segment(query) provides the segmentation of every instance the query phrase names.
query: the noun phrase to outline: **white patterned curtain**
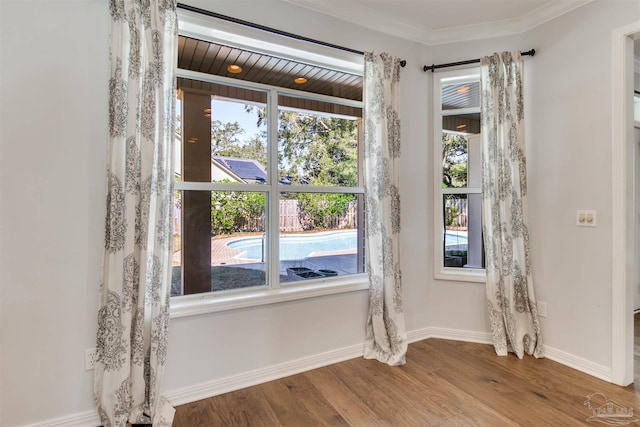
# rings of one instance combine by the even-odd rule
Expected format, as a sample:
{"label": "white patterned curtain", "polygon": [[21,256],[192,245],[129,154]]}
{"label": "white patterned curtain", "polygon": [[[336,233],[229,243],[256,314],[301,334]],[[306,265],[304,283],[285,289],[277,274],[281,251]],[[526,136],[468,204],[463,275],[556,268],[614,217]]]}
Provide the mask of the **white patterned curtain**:
{"label": "white patterned curtain", "polygon": [[364,100],[364,174],[366,201],[366,216],[365,235],[369,284],[369,302],[364,351],[365,358],[378,360],[393,366],[404,364],[407,347],[406,332],[403,308],[399,252],[400,212],[400,122],[398,110],[400,59],[386,54],[365,53]]}
{"label": "white patterned curtain", "polygon": [[172,236],[173,150],[175,122],[174,100],[176,91],[177,37],[176,0],[110,0],[111,23],[109,109],[108,181],[105,248],[103,275],[100,292],[97,339],[97,362],[95,367],[94,390],[97,407],[103,427],[118,427],[133,424],[172,425],[174,410],[160,395],[167,351],[168,333]]}
{"label": "white patterned curtain", "polygon": [[527,195],[522,74],[522,62],[519,53],[502,52],[481,59],[482,122],[481,130],[483,185],[483,227],[486,263],[488,308],[495,350],[498,355],[505,355],[510,351],[522,358],[525,352],[536,357],[543,357],[543,351],[532,278],[527,213]]}

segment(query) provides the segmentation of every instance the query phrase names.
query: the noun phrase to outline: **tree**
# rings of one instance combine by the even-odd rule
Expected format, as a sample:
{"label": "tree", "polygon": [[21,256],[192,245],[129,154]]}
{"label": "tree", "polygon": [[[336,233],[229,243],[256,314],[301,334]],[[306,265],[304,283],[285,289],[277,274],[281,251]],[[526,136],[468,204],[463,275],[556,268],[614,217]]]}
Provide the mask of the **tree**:
{"label": "tree", "polygon": [[[288,110],[279,110],[278,147],[278,161],[281,175],[290,177],[291,182],[297,184],[303,183],[319,185],[357,186],[357,124],[355,120],[307,112]],[[258,125],[263,126],[266,122],[266,108],[261,108],[258,112]],[[266,129],[263,134],[266,138]]]}
{"label": "tree", "polygon": [[443,188],[458,187],[467,187],[467,167],[468,161],[467,140],[465,136],[449,133],[443,133],[442,140],[443,183],[442,184]]}
{"label": "tree", "polygon": [[264,166],[267,162],[267,154],[266,145],[260,135],[255,135],[247,141],[240,140],[239,136],[243,135],[245,132],[237,121],[224,123],[218,120],[213,120],[211,126],[212,140],[211,142],[212,148],[211,152],[213,156],[235,157],[255,160]]}
{"label": "tree", "polygon": [[211,125],[211,137],[212,155],[221,156],[230,156],[229,152],[234,150],[234,147],[238,146],[241,143],[238,137],[244,133],[244,129],[242,129],[237,121],[233,122],[223,123],[218,120],[212,120]]}

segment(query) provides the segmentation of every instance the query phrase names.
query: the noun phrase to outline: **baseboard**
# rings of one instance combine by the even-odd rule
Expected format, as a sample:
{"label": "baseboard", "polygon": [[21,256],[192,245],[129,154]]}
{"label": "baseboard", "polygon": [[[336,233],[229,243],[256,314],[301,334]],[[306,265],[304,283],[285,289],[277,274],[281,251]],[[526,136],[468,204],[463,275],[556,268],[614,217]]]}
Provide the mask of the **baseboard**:
{"label": "baseboard", "polygon": [[[285,377],[362,356],[364,346],[359,344],[271,366],[188,387],[181,389],[164,393],[164,397],[168,399],[171,404],[176,406],[188,403]],[[95,427],[101,425],[97,411],[93,410],[60,418],[22,426],[23,427]]]}
{"label": "baseboard", "polygon": [[597,378],[609,382],[613,382],[613,376],[611,367],[604,366],[566,352],[545,345],[544,347],[545,357],[549,359]]}
{"label": "baseboard", "polygon": [[100,419],[96,410],[88,411],[71,415],[22,426],[23,427],[96,427],[101,425]]}
{"label": "baseboard", "polygon": [[363,344],[351,346],[267,367],[247,372],[165,393],[165,397],[174,405],[179,405],[259,384],[340,362],[363,356]]}
{"label": "baseboard", "polygon": [[[609,382],[613,382],[612,371],[610,367],[604,366],[547,345],[543,345],[545,357],[556,362],[597,378]],[[468,331],[445,328],[431,327],[421,329],[412,331],[408,333],[408,340],[410,343],[426,339],[435,338],[478,343],[485,344],[492,344],[492,338],[491,333],[487,332]]]}
{"label": "baseboard", "polygon": [[[175,406],[192,402],[274,380],[362,356],[363,352],[363,345],[359,344],[283,363],[172,391],[166,392],[165,397]],[[491,333],[487,332],[470,331],[435,327],[428,327],[407,332],[408,343],[434,338],[487,344],[491,344]],[[612,382],[612,373],[611,368],[595,363],[549,346],[544,346],[545,356],[551,360],[608,382]],[[25,427],[97,427],[100,423],[96,410],[86,412],[38,423],[22,426]]]}
{"label": "baseboard", "polygon": [[411,343],[427,339],[434,338],[477,343],[486,344],[491,344],[491,334],[487,332],[470,331],[436,327],[428,327],[408,332],[407,336],[409,344]]}

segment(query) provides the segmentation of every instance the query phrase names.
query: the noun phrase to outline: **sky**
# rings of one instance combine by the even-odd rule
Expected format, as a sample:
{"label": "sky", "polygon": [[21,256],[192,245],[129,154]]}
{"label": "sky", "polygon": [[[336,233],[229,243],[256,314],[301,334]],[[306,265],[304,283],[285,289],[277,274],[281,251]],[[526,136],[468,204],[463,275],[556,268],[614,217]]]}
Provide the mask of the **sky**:
{"label": "sky", "polygon": [[248,113],[244,110],[245,104],[240,102],[232,102],[228,100],[221,100],[212,98],[211,108],[212,110],[212,119],[221,121],[222,123],[235,122],[239,123],[241,128],[245,130],[244,134],[240,135],[239,139],[243,141],[247,141],[260,132],[257,126],[257,113]]}
{"label": "sky", "polygon": [[[216,99],[212,97],[211,107],[212,111],[212,120],[218,120],[223,123],[234,122],[238,122],[241,128],[246,131],[238,137],[243,142],[249,141],[254,136],[259,133],[259,129],[257,125],[257,112],[249,113],[244,110],[245,103],[239,102],[234,102],[227,100]],[[176,173],[180,174],[181,164],[181,144],[177,143],[175,146],[175,159]],[[176,111],[181,112],[180,100],[178,98],[176,107]]]}

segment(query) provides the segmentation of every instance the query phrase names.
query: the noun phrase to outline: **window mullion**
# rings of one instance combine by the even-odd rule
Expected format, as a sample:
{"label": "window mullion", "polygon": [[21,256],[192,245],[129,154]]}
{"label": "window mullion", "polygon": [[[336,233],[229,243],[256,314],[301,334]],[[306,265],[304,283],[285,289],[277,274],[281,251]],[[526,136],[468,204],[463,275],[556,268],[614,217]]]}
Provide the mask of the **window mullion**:
{"label": "window mullion", "polygon": [[442,195],[451,194],[474,194],[481,193],[482,189],[479,187],[456,187],[452,188],[445,188],[441,189],[441,193]]}
{"label": "window mullion", "polygon": [[455,109],[441,110],[441,116],[451,116],[469,114],[476,113],[480,113],[480,108],[478,107],[471,107],[469,108],[463,108]]}
{"label": "window mullion", "polygon": [[277,89],[270,89],[268,96],[267,116],[268,120],[267,145],[268,147],[268,173],[269,191],[267,212],[268,228],[266,233],[268,245],[267,257],[269,277],[268,278],[268,286],[272,289],[280,287],[280,278],[279,241],[280,237],[279,228],[280,221],[279,214],[278,171],[278,95]]}
{"label": "window mullion", "polygon": [[303,193],[343,193],[364,194],[364,187],[351,187],[329,186],[298,185],[278,185],[278,192]]}

